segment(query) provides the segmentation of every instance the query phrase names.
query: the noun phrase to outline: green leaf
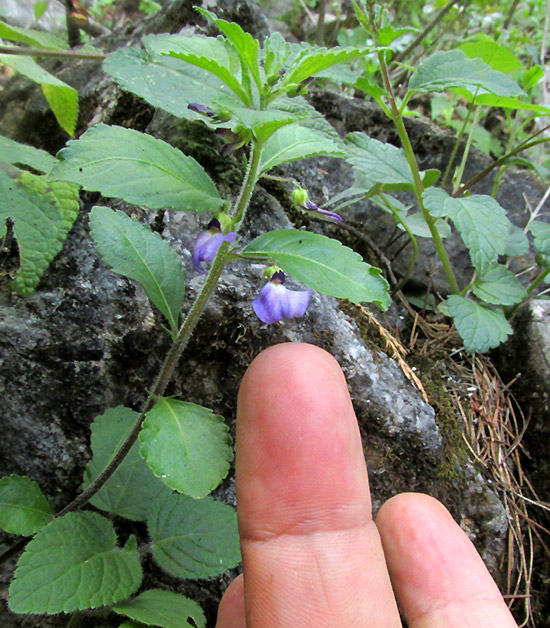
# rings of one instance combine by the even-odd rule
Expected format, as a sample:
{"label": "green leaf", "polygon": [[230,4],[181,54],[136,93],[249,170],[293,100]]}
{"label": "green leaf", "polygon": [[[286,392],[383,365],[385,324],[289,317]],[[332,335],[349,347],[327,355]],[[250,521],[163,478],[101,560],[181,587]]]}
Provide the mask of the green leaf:
{"label": "green leaf", "polygon": [[76,217],[78,209],[78,189],[70,183],[50,181],[45,177],[8,167],[7,171],[0,166],[0,238],[5,234],[5,219],[10,216],[14,221],[14,233],[18,243],[21,262],[19,273],[11,283],[12,290],[24,296],[32,293],[44,272],[57,253],[61,250],[64,241]]}
{"label": "green leaf", "polygon": [[544,115],[550,115],[550,107],[533,103],[521,101],[517,98],[512,98],[494,95],[489,93],[475,94],[466,89],[457,89],[451,90],[469,102],[475,102],[476,105],[491,107],[501,107],[507,109],[531,111]]}
{"label": "green leaf", "polygon": [[212,180],[195,160],[161,140],[135,130],[100,124],[89,129],[77,140],[69,141],[66,147],[58,153],[61,160],[52,170],[52,177],[72,181],[89,190],[101,192],[104,196],[121,198],[129,203],[146,206],[152,209],[163,208],[201,212],[214,211],[225,203],[219,196]]}
{"label": "green leaf", "polygon": [[178,321],[183,305],[185,285],[181,261],[170,245],[148,227],[129,217],[123,211],[114,211],[107,207],[95,206],[90,213],[91,235],[105,262],[117,273],[135,280],[143,287],[149,299],[168,320],[172,332],[177,333]]}
{"label": "green leaf", "polygon": [[264,60],[264,68],[266,76],[274,75],[279,72],[285,62],[289,57],[291,53],[291,49],[290,45],[279,32],[275,32],[265,39],[264,46],[264,51],[265,55]]}
{"label": "green leaf", "polygon": [[33,10],[35,20],[39,20],[44,14],[48,8],[48,0],[37,0],[34,5]]}
{"label": "green leaf", "polygon": [[[189,103],[199,103],[215,110],[214,100],[227,98],[229,91],[225,84],[209,72],[198,68],[179,59],[133,48],[123,48],[113,52],[104,62],[103,67],[105,72],[110,75],[125,89],[139,96],[155,107],[160,108],[178,117],[194,120],[200,119],[208,125],[208,119],[188,109]],[[143,43],[146,47],[154,45],[154,38],[163,36],[148,36],[143,38]],[[238,99],[235,104],[241,103]]]}
{"label": "green leaf", "polygon": [[42,492],[38,484],[26,476],[11,475],[0,479],[0,528],[10,533],[28,536],[33,534],[53,519],[53,507]]}
{"label": "green leaf", "polygon": [[264,142],[278,129],[297,121],[301,115],[275,109],[259,110],[252,108],[238,107],[234,107],[231,111],[235,119],[245,128],[251,129],[258,141]]}
{"label": "green leaf", "polygon": [[8,606],[15,613],[47,614],[66,613],[113,604],[131,595],[139,586],[142,576],[135,538],[131,536],[124,548],[116,547],[116,534],[112,524],[99,514],[92,512],[70,512],[40,529],[33,540],[28,544],[19,561],[9,592]]}
{"label": "green leaf", "polygon": [[[120,465],[99,492],[91,498],[90,503],[103,510],[133,520],[145,520],[150,510],[156,503],[168,499],[173,492],[153,474],[139,453],[139,444],[135,443]],[[126,439],[139,417],[139,413],[121,406],[107,410],[104,414],[96,417],[91,425],[91,447],[93,456],[86,468],[83,489],[87,488],[107,466],[116,452]]]}
{"label": "green leaf", "polygon": [[[347,160],[361,175],[361,180],[366,190],[370,190],[377,183],[382,185],[382,190],[415,190],[415,183],[407,159],[403,150],[392,145],[378,141],[361,132],[355,132],[347,135],[345,139],[347,155]],[[432,185],[440,173],[436,169],[420,173],[424,180],[426,186]]]}
{"label": "green leaf", "polygon": [[[421,212],[416,212],[402,217],[402,219],[410,230],[415,236],[427,238],[431,238],[432,236],[430,229]],[[436,219],[436,227],[441,238],[448,238],[451,234],[450,225],[442,219]],[[404,230],[403,226],[399,223],[397,223],[397,227]]]}
{"label": "green leaf", "polygon": [[140,452],[155,475],[171,488],[195,498],[202,498],[212,491],[227,474],[233,454],[228,427],[224,423],[222,417],[201,406],[168,398],[161,398],[148,413],[139,437],[141,444]]}
{"label": "green leaf", "polygon": [[56,158],[43,150],[17,142],[4,136],[0,136],[0,163],[19,164],[29,166],[38,171],[46,173],[50,170],[56,162]]}
{"label": "green leaf", "polygon": [[513,330],[501,311],[488,308],[470,299],[456,295],[450,295],[446,301],[458,332],[464,341],[465,351],[483,353],[507,340],[508,336],[512,334]]}
{"label": "green leaf", "polygon": [[250,97],[230,69],[221,65],[214,60],[205,56],[201,56],[187,52],[171,51],[169,55],[183,60],[190,64],[206,70],[217,77],[235,93],[244,104],[250,104]]}
{"label": "green leaf", "polygon": [[162,507],[158,505],[151,513],[148,523],[148,529],[152,542],[152,553],[159,566],[174,576],[180,578],[206,578],[215,576],[237,565],[241,561],[236,512],[232,507],[208,497],[200,500],[194,500],[184,495],[174,495],[172,499]]}
{"label": "green leaf", "polygon": [[529,251],[529,241],[524,231],[510,222],[510,230],[505,250],[505,254],[512,257],[526,255]]}
{"label": "green leaf", "polygon": [[61,81],[38,65],[30,56],[0,55],[0,63],[3,63],[41,85],[42,90],[59,124],[70,136],[74,135],[78,113],[78,94],[76,90]]}
{"label": "green leaf", "polygon": [[440,188],[430,188],[424,192],[423,197],[425,206],[433,217],[448,217],[453,221],[468,249],[474,266],[482,275],[498,262],[498,255],[505,253],[509,238],[511,224],[504,210],[493,197],[482,195],[474,195],[462,198],[453,198]]}
{"label": "green leaf", "polygon": [[391,25],[387,25],[379,29],[377,33],[377,43],[381,46],[388,46],[396,39],[402,35],[410,32],[414,32],[417,30],[411,27],[406,27],[396,28]]}
{"label": "green leaf", "polygon": [[[152,589],[144,592],[132,599],[124,601],[113,606],[114,611],[147,625],[160,626],[164,628],[205,628],[206,622],[202,609],[195,601],[177,593],[160,589]],[[188,618],[192,620],[192,624],[188,622]]]}
{"label": "green leaf", "polygon": [[502,265],[497,265],[482,276],[478,278],[472,287],[474,294],[482,300],[488,303],[499,305],[512,305],[521,301],[526,297],[526,290],[514,274]]}
{"label": "green leaf", "polygon": [[535,220],[530,222],[529,229],[534,237],[534,246],[537,253],[541,253],[546,255],[550,255],[550,224]]}
{"label": "green leaf", "polygon": [[469,41],[461,44],[459,47],[469,58],[479,58],[494,70],[505,73],[511,73],[523,70],[523,65],[519,59],[509,50],[504,46],[490,39],[483,39],[485,40]]}
{"label": "green leaf", "polygon": [[244,66],[248,69],[257,86],[261,86],[260,70],[258,58],[259,42],[241,28],[238,24],[221,19],[211,12],[205,9],[199,7],[195,7],[196,10],[213,21],[222,33],[231,41],[240,57]]}
{"label": "green leaf", "polygon": [[305,54],[297,56],[285,74],[282,86],[293,84],[297,84],[306,79],[317,74],[323,70],[340,63],[347,63],[363,56],[371,52],[371,48],[347,47],[335,47],[328,49],[323,47],[311,46],[302,44],[302,48],[305,52]]}
{"label": "green leaf", "polygon": [[322,235],[294,229],[282,229],[263,234],[255,239],[241,251],[242,256],[263,257],[274,260],[287,273],[318,291],[335,297],[348,299],[354,303],[373,302],[382,309],[387,309],[391,302],[388,292],[389,287],[378,268],[373,267],[363,261],[360,255],[335,240]]}
{"label": "green leaf", "polygon": [[469,58],[462,50],[452,50],[444,52],[438,52],[425,59],[418,67],[417,71],[411,78],[409,84],[409,90],[413,92],[421,92],[444,91],[450,88],[463,87],[473,93],[477,92],[481,94],[488,92],[505,97],[514,97],[525,94],[518,84],[505,74],[498,72],[482,61],[476,58]]}
{"label": "green leaf", "polygon": [[68,43],[62,39],[44,31],[40,31],[27,28],[20,28],[6,23],[0,20],[0,39],[3,39],[20,43],[26,44],[30,46],[49,49],[60,50],[69,48]]}
{"label": "green leaf", "polygon": [[323,134],[299,123],[293,123],[278,129],[267,141],[262,152],[259,169],[262,174],[281,164],[311,156],[326,155],[336,157],[341,157],[345,154],[340,145],[329,139]]}

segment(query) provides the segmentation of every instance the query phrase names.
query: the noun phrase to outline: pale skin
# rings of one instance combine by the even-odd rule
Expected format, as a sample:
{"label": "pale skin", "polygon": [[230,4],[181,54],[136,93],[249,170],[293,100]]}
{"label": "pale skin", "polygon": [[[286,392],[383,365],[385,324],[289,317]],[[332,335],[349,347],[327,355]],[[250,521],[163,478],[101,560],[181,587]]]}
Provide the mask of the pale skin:
{"label": "pale skin", "polygon": [[398,605],[411,628],[517,628],[503,598],[472,543],[440,502],[426,495],[409,493],[397,495],[384,504],[373,521],[366,465],[359,430],[344,376],[336,360],[323,350],[308,344],[293,343],[274,346],[262,352],[251,364],[242,381],[238,399],[236,474],[238,513],[244,573],[230,584],[220,603],[216,628],[401,628]]}

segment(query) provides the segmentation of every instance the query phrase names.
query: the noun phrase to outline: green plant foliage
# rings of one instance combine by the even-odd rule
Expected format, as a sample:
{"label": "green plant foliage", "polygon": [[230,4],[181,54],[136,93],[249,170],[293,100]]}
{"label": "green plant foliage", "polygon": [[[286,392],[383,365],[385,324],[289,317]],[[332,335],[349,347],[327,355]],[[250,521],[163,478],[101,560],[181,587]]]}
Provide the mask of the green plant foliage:
{"label": "green plant foliage", "polygon": [[[173,592],[160,589],[152,589],[144,592],[132,599],[124,601],[114,606],[113,610],[118,613],[127,616],[144,624],[166,628],[205,628],[206,620],[200,606],[192,600],[182,595]],[[188,623],[190,618],[193,623]]]}
{"label": "green plant foliage", "polygon": [[483,353],[497,346],[506,340],[513,330],[501,310],[490,309],[470,299],[456,295],[450,295],[445,302],[448,306],[458,332],[464,341],[465,351]]}
{"label": "green plant foliage", "polygon": [[515,275],[503,265],[496,265],[485,274],[476,280],[472,288],[475,295],[482,300],[491,304],[508,306],[520,302],[526,295],[526,291]]}
{"label": "green plant foliage", "polygon": [[212,180],[195,160],[163,141],[146,134],[122,127],[99,124],[85,132],[78,140],[69,141],[66,147],[58,155],[61,160],[52,170],[52,177],[77,183],[86,189],[100,192],[105,196],[120,198],[130,203],[142,205],[153,209],[168,208],[201,212],[214,211],[225,203],[219,196]]}
{"label": "green plant foliage", "polygon": [[320,133],[299,124],[293,124],[284,127],[275,132],[269,139],[263,152],[260,164],[260,172],[266,172],[281,164],[314,155],[324,155],[336,157],[343,157],[344,153],[340,146]]}
{"label": "green plant foliage", "polygon": [[52,506],[42,492],[38,484],[26,476],[11,475],[0,479],[0,528],[10,533],[28,536],[35,533],[42,527],[51,521],[53,514]]}
{"label": "green plant foliage", "polygon": [[44,31],[40,31],[27,28],[23,29],[6,23],[0,20],[0,38],[6,40],[20,43],[44,49],[62,50],[70,48],[68,43],[62,39]]}
{"label": "green plant foliage", "polygon": [[43,150],[35,148],[31,146],[20,143],[0,135],[0,153],[1,157],[0,162],[15,165],[22,165],[29,166],[35,170],[45,173],[49,172],[56,162],[56,158]]}
{"label": "green plant foliage", "polygon": [[423,197],[426,208],[433,217],[447,217],[451,219],[458,230],[468,249],[474,267],[482,274],[488,272],[498,261],[498,256],[505,253],[509,238],[511,224],[504,210],[493,197],[482,195],[476,195],[460,198],[454,198],[447,194],[444,190],[432,188],[424,192]]}
{"label": "green plant foliage", "polygon": [[241,559],[236,514],[233,508],[221,502],[216,501],[209,497],[199,500],[194,500],[184,495],[174,495],[170,501],[153,509],[148,520],[148,528],[152,541],[152,554],[160,566],[171,574],[179,578],[207,578],[217,575],[238,564]]}
{"label": "green plant foliage", "polygon": [[51,108],[59,124],[70,136],[74,135],[78,113],[78,94],[75,89],[61,81],[38,65],[31,57],[1,54],[0,63],[7,65],[18,72],[26,76],[41,86],[43,93]]}
{"label": "green plant foliage", "polygon": [[55,520],[39,530],[35,537],[27,546],[19,561],[9,592],[9,607],[14,613],[52,614],[98,607],[115,603],[131,595],[139,586],[142,576],[135,539],[131,537],[123,548],[117,547],[115,530],[108,520],[95,512],[71,512]]}
{"label": "green plant foliage", "polygon": [[516,97],[525,94],[515,81],[505,74],[492,69],[489,65],[477,58],[470,58],[461,50],[452,50],[444,52],[438,52],[425,59],[418,67],[416,72],[409,81],[409,91],[414,92],[438,92],[447,90],[451,88],[463,87],[473,93],[483,93],[487,92],[505,97]]}
{"label": "green plant foliage", "polygon": [[519,59],[506,47],[489,38],[482,37],[477,40],[464,42],[458,47],[470,58],[479,58],[493,69],[499,72],[508,73],[514,73],[523,69],[523,65]]}
{"label": "green plant foliage", "polygon": [[322,235],[291,229],[282,229],[266,233],[258,237],[243,249],[242,255],[250,257],[261,257],[274,260],[279,266],[289,274],[318,291],[336,297],[345,298],[355,303],[366,302],[373,302],[382,309],[389,307],[391,301],[388,292],[389,287],[380,270],[364,262],[360,255],[335,240]]}
{"label": "green plant foliage", "polygon": [[221,416],[201,406],[168,398],[161,398],[148,413],[139,437],[141,444],[140,452],[155,475],[161,479],[169,487],[194,498],[202,498],[212,491],[227,474],[233,455],[229,431]]}
{"label": "green plant foliage", "polygon": [[169,321],[172,332],[176,334],[183,302],[185,287],[184,276],[181,262],[171,246],[148,227],[129,217],[123,211],[114,211],[107,207],[95,206],[90,213],[90,222],[91,234],[98,250],[107,264],[117,273],[135,280],[142,286],[151,301]]}
{"label": "green plant foliage", "polygon": [[5,220],[8,216],[14,220],[14,233],[19,246],[20,264],[19,272],[10,285],[14,291],[24,296],[33,292],[45,270],[59,251],[76,217],[78,210],[78,188],[70,183],[50,180],[46,177],[9,167],[0,169],[0,238],[6,233]]}
{"label": "green plant foliage", "polygon": [[[355,132],[347,135],[345,139],[347,155],[347,160],[361,175],[361,183],[366,193],[377,185],[378,192],[382,189],[387,191],[404,190],[415,190],[415,183],[410,168],[403,150],[392,145],[378,141],[361,132]],[[428,187],[433,184],[439,175],[439,170],[429,170],[421,174],[424,186]]]}
{"label": "green plant foliage", "polygon": [[[121,464],[100,490],[89,502],[96,507],[111,513],[133,520],[146,520],[150,510],[158,501],[163,502],[171,496],[172,492],[166,485],[153,474],[139,453],[139,444],[135,443]],[[121,406],[107,410],[104,414],[95,418],[91,426],[91,440],[92,458],[86,467],[83,488],[87,488],[105,468],[125,440],[139,417],[139,413]]]}
{"label": "green plant foliage", "polygon": [[536,252],[541,254],[550,255],[550,224],[535,220],[529,224],[529,229],[534,237],[534,245]]}

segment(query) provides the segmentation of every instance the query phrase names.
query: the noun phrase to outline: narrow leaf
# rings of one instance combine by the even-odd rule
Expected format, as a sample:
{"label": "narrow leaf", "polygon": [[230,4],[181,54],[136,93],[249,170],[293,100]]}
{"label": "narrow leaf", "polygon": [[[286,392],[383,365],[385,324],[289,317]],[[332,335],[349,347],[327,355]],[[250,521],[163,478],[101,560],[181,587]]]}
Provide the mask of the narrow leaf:
{"label": "narrow leaf", "polygon": [[185,284],[181,262],[171,246],[148,227],[129,217],[123,211],[114,211],[107,207],[95,206],[90,213],[90,225],[92,237],[105,262],[117,273],[135,280],[143,287],[149,299],[168,320],[172,331],[176,332],[183,303]]}
{"label": "narrow leaf", "polygon": [[194,7],[203,15],[210,18],[227,38],[231,41],[240,57],[245,67],[247,67],[253,79],[259,88],[261,84],[260,73],[258,58],[259,43],[252,35],[244,31],[238,24],[221,19],[211,12],[205,9],[198,7]]}
{"label": "narrow leaf", "polygon": [[550,255],[550,224],[535,220],[530,222],[529,229],[534,237],[534,245],[536,252],[548,255]]}
{"label": "narrow leaf", "polygon": [[181,59],[193,65],[208,71],[216,76],[236,94],[244,104],[248,104],[250,101],[249,95],[231,71],[227,68],[219,64],[214,60],[204,56],[199,56],[188,52],[170,51],[170,56]]}
{"label": "narrow leaf", "polygon": [[[90,501],[96,507],[111,513],[133,520],[145,520],[156,502],[168,499],[173,492],[153,474],[139,453],[139,444],[135,443],[123,461],[101,489]],[[86,468],[83,489],[87,488],[106,467],[129,434],[139,417],[139,413],[121,406],[107,410],[104,414],[95,418],[91,427],[91,440],[92,458]]]}
{"label": "narrow leaf", "polygon": [[5,64],[39,84],[59,124],[70,136],[74,135],[78,113],[78,95],[77,91],[48,72],[35,62],[30,56],[0,55],[0,62]]}
{"label": "narrow leaf", "polygon": [[168,398],[162,398],[148,413],[139,437],[141,444],[140,452],[155,475],[171,488],[195,498],[202,498],[212,491],[227,474],[233,454],[228,427],[224,423],[222,417],[201,406]]}
{"label": "narrow leaf", "polygon": [[323,47],[309,46],[304,46],[306,54],[302,56],[298,56],[295,61],[288,70],[284,78],[284,86],[293,83],[298,83],[334,65],[341,63],[347,63],[363,56],[372,50],[368,48],[350,47],[336,47],[329,49]]}
{"label": "narrow leaf", "polygon": [[152,553],[155,559],[162,568],[174,576],[180,578],[205,578],[215,576],[237,565],[241,561],[236,512],[232,507],[208,497],[200,500],[194,500],[184,495],[174,495],[170,501],[162,507],[158,506],[152,511],[148,523],[148,528],[152,541]]}
{"label": "narrow leaf", "polygon": [[465,351],[483,353],[507,340],[508,336],[512,334],[513,330],[501,311],[488,308],[470,299],[456,295],[450,295],[446,301],[458,332],[464,341]]}
{"label": "narrow leaf", "polygon": [[28,536],[33,534],[53,519],[53,508],[36,483],[26,476],[11,475],[0,479],[0,528],[10,533]]}
{"label": "narrow leaf", "polygon": [[5,220],[8,216],[14,220],[14,231],[18,244],[21,263],[18,274],[11,284],[13,290],[24,296],[33,292],[45,270],[59,251],[76,217],[78,209],[78,189],[74,185],[63,182],[51,182],[47,178],[12,168],[0,168],[0,237],[5,233]]}
{"label": "narrow leaf", "polygon": [[378,268],[373,267],[363,261],[360,255],[335,240],[322,235],[293,229],[284,229],[265,233],[254,240],[240,252],[243,256],[271,258],[289,274],[318,291],[336,297],[345,298],[355,303],[366,302],[373,302],[382,309],[389,307],[391,301],[388,292],[389,287]]}
{"label": "narrow leaf", "polygon": [[192,158],[161,140],[140,132],[122,127],[100,124],[89,129],[77,140],[69,141],[66,147],[58,153],[61,160],[52,170],[52,177],[75,182],[87,189],[100,192],[105,196],[121,198],[130,203],[141,205],[154,209],[167,207],[179,210],[191,210],[199,212],[215,211],[225,202],[219,198],[215,185],[200,165]]}
{"label": "narrow leaf", "polygon": [[26,44],[30,46],[49,49],[60,50],[69,48],[68,43],[64,40],[49,33],[28,28],[20,28],[6,23],[0,20],[0,39]]}
{"label": "narrow leaf", "polygon": [[470,58],[461,50],[452,50],[433,54],[421,63],[409,83],[409,90],[413,92],[421,92],[444,91],[450,88],[463,87],[474,93],[481,93],[489,92],[500,96],[513,97],[525,94],[518,84],[504,73],[494,70],[480,59]]}
{"label": "narrow leaf", "polygon": [[[113,607],[114,611],[147,625],[159,626],[163,628],[206,628],[206,619],[200,606],[192,600],[175,592],[159,589],[152,589],[144,592],[132,599],[117,604]],[[190,618],[194,623],[188,623]]]}
{"label": "narrow leaf", "polygon": [[433,217],[447,217],[452,220],[469,250],[470,256],[474,267],[482,274],[486,272],[498,262],[498,255],[505,253],[509,238],[511,224],[504,210],[493,197],[482,195],[474,195],[462,198],[453,198],[440,188],[430,188],[423,193],[424,204]]}
{"label": "narrow leaf", "polygon": [[477,279],[472,288],[475,295],[482,300],[488,303],[499,305],[512,305],[521,301],[526,295],[526,290],[514,274],[502,265],[497,265],[481,277]]}
{"label": "narrow leaf", "polygon": [[20,559],[9,592],[9,608],[16,613],[47,614],[65,613],[113,604],[129,596],[139,587],[142,575],[135,539],[131,537],[124,549],[116,546],[116,534],[112,524],[99,514],[92,512],[71,512],[55,520],[39,530],[35,537],[28,545]]}
{"label": "narrow leaf", "polygon": [[24,144],[15,141],[4,136],[0,136],[0,163],[17,164],[25,165],[44,173],[48,172],[56,162],[56,159],[46,151]]}

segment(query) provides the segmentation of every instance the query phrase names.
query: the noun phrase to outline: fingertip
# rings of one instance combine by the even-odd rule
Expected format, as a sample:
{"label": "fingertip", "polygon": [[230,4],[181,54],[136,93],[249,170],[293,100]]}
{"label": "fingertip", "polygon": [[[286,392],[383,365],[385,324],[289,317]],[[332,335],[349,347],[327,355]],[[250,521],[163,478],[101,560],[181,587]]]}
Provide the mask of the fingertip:
{"label": "fingertip", "polygon": [[244,597],[244,584],[243,575],[241,574],[232,581],[222,596],[218,610],[216,628],[246,628],[245,606]]}
{"label": "fingertip", "polygon": [[437,626],[444,616],[448,626],[462,625],[464,609],[468,608],[468,614],[474,625],[477,612],[479,620],[489,614],[495,620],[485,626],[515,626],[498,588],[473,544],[442,503],[433,497],[424,494],[404,493],[391,498],[381,508],[376,519],[393,586],[406,618],[411,626]]}
{"label": "fingertip", "polygon": [[360,435],[345,378],[337,361],[322,348],[302,343],[288,343],[271,347],[257,356],[243,378],[238,399],[236,451],[237,499],[241,534],[254,536],[259,531],[279,533],[304,519],[317,526],[325,514],[327,523],[334,525],[333,513],[343,512],[342,504],[346,505],[344,517],[348,516],[349,509],[355,510],[363,520],[370,519],[370,504],[365,463]]}

